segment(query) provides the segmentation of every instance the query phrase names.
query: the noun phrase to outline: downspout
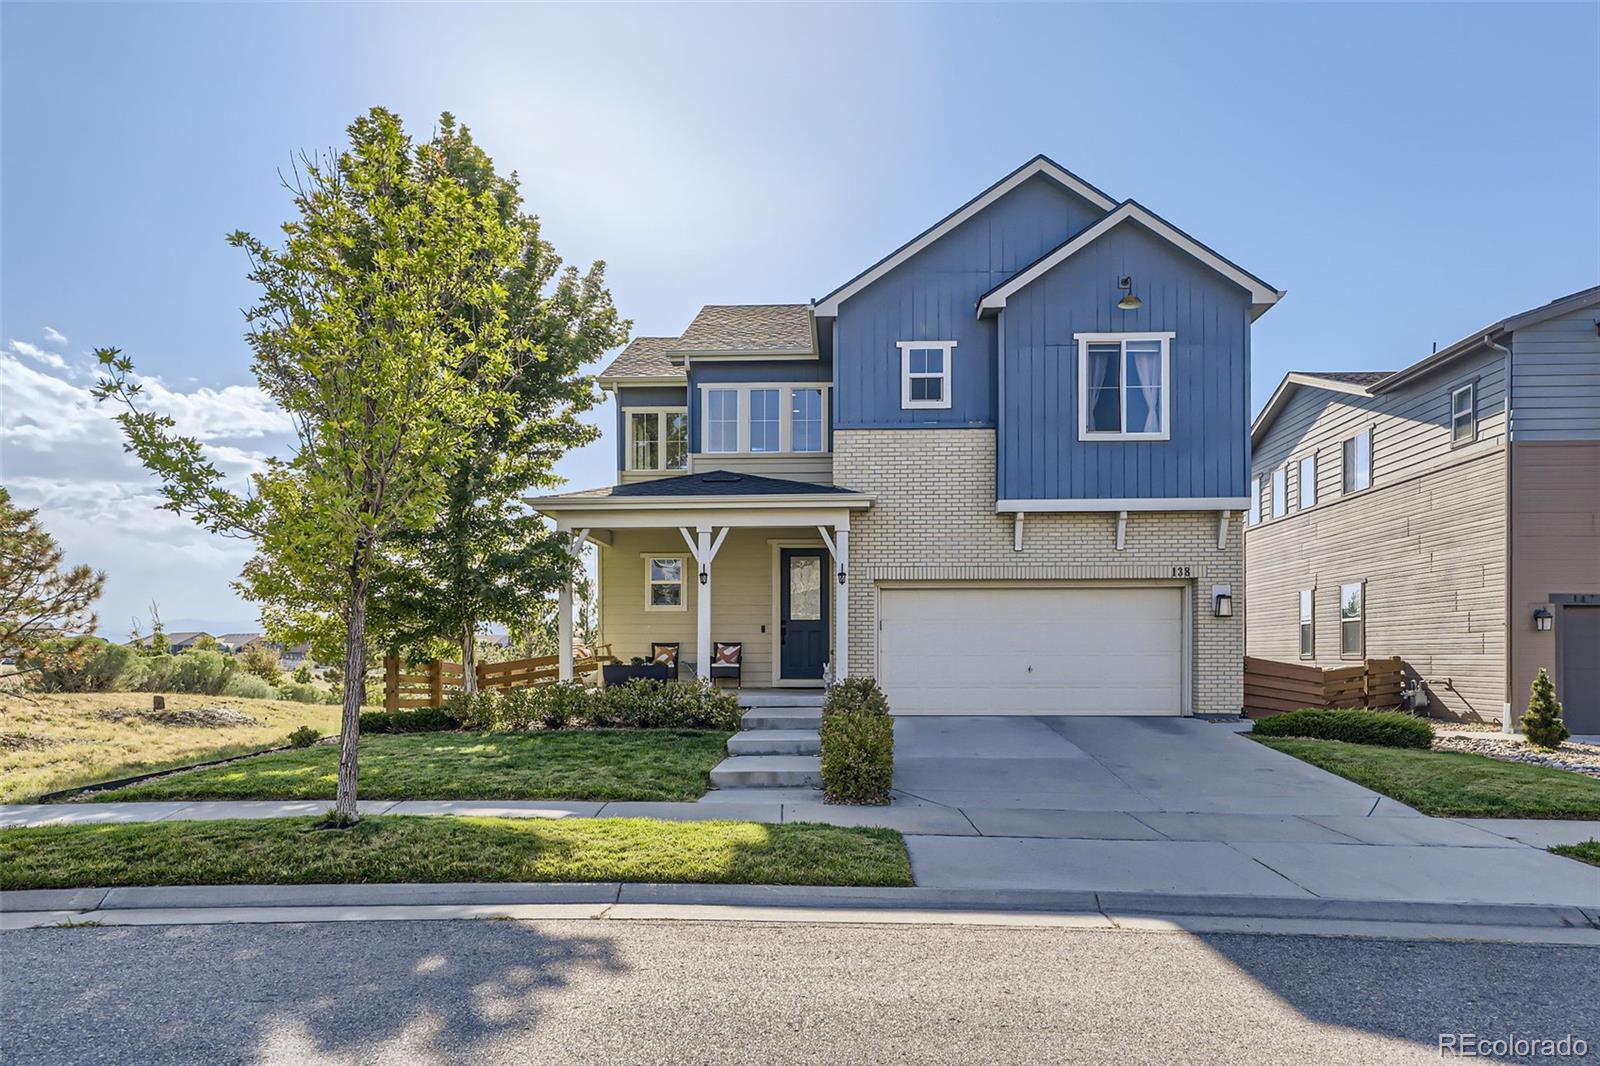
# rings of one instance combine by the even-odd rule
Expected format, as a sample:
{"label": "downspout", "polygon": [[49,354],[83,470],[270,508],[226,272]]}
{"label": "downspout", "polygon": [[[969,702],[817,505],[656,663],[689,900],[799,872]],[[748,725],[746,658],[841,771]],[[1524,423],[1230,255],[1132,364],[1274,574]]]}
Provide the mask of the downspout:
{"label": "downspout", "polygon": [[1502,353],[1504,362],[1504,433],[1505,465],[1504,476],[1505,536],[1505,597],[1505,649],[1504,654],[1505,700],[1503,706],[1501,731],[1505,734],[1513,734],[1513,688],[1514,684],[1513,649],[1513,533],[1514,515],[1512,491],[1513,487],[1513,458],[1512,449],[1513,427],[1513,362],[1511,349],[1493,341],[1490,334],[1485,334],[1483,340],[1485,345]]}

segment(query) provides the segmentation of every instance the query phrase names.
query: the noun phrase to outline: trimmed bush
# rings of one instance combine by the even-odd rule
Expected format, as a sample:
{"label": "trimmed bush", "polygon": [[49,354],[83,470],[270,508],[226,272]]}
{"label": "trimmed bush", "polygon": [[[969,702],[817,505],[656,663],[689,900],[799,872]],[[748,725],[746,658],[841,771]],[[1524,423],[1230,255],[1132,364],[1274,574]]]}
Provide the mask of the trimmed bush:
{"label": "trimmed bush", "polygon": [[221,695],[243,698],[270,699],[279,699],[279,693],[277,688],[260,677],[249,673],[237,673],[227,679],[222,690]]}
{"label": "trimmed bush", "polygon": [[288,745],[295,748],[304,748],[314,745],[321,737],[320,731],[310,726],[300,726],[289,734],[287,741]]}
{"label": "trimmed bush", "polygon": [[875,680],[868,678],[851,678],[831,686],[823,707],[821,727],[821,769],[826,802],[839,804],[882,805],[889,803],[893,777],[894,737],[888,702]]}
{"label": "trimmed bush", "polygon": [[1252,732],[1263,736],[1311,738],[1387,747],[1430,749],[1433,737],[1432,730],[1425,720],[1400,712],[1351,709],[1304,709],[1254,721]]}
{"label": "trimmed bush", "polygon": [[475,693],[457,692],[446,698],[442,712],[455,722],[457,727],[480,732],[495,732],[502,728],[499,693],[493,690],[482,690]]}
{"label": "trimmed bush", "polygon": [[568,681],[526,689],[529,723],[520,728],[537,728],[557,730],[592,720],[596,705],[602,697],[599,692],[591,690],[580,683]]}
{"label": "trimmed bush", "polygon": [[[625,684],[607,688],[589,698],[589,716],[594,725],[613,728],[676,728],[738,730],[740,714],[737,697],[705,682],[666,683],[647,679],[635,679]],[[566,710],[577,710],[577,703],[568,695]]]}
{"label": "trimmed bush", "polygon": [[460,723],[443,708],[419,708],[408,710],[363,712],[360,716],[360,729],[363,734],[403,734],[451,731],[460,729]]}
{"label": "trimmed bush", "polygon": [[1571,736],[1570,730],[1565,726],[1562,716],[1563,708],[1561,703],[1556,700],[1552,682],[1545,668],[1540,667],[1531,686],[1531,699],[1527,710],[1520,720],[1523,732],[1530,744],[1545,749],[1555,749]]}

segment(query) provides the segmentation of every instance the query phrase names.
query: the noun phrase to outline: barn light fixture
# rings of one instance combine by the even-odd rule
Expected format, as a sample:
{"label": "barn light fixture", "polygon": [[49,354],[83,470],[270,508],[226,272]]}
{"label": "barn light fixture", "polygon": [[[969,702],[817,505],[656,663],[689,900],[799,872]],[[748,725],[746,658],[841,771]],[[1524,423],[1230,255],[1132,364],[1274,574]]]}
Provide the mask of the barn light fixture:
{"label": "barn light fixture", "polygon": [[1137,310],[1143,306],[1143,302],[1133,291],[1133,280],[1130,274],[1119,277],[1118,288],[1125,291],[1125,295],[1119,300],[1116,306],[1120,309],[1126,311]]}
{"label": "barn light fixture", "polygon": [[1534,611],[1533,616],[1533,620],[1536,630],[1541,631],[1550,631],[1553,627],[1553,615],[1548,609],[1541,607]]}

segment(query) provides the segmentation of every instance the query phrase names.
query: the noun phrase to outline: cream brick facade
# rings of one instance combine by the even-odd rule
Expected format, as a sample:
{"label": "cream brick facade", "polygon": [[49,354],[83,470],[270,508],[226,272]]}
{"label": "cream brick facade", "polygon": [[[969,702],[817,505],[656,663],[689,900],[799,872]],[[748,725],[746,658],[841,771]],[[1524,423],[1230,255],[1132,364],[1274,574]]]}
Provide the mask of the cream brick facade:
{"label": "cream brick facade", "polygon": [[[850,555],[851,673],[870,676],[876,668],[876,596],[881,583],[899,581],[1114,580],[1173,581],[1175,571],[1193,575],[1178,581],[1190,589],[1192,711],[1201,714],[1235,714],[1241,709],[1244,642],[1243,515],[1230,515],[1225,547],[1218,548],[1218,512],[1132,512],[1127,517],[1124,550],[1117,550],[1115,513],[1030,514],[1024,519],[1024,550],[1013,551],[1013,516],[996,513],[996,435],[993,429],[930,429],[926,430],[836,430],[834,434],[834,483],[875,497],[872,508],[852,518]],[[1231,585],[1234,617],[1219,620],[1211,615],[1211,586]]]}

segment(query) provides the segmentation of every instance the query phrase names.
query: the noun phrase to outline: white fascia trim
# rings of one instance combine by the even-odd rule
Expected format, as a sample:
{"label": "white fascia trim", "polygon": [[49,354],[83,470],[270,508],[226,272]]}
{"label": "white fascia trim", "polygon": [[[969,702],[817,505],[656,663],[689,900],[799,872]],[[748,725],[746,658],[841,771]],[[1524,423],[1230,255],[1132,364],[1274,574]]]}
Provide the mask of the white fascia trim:
{"label": "white fascia trim", "polygon": [[823,508],[866,509],[875,500],[873,496],[859,493],[831,494],[785,494],[728,496],[604,497],[564,500],[529,498],[524,500],[540,513],[555,514],[563,511],[610,510],[671,510],[689,507],[700,509],[728,509],[775,508],[782,509]]}
{"label": "white fascia trim", "polygon": [[1374,386],[1363,386],[1300,372],[1291,372],[1286,375],[1252,424],[1251,437],[1253,443],[1258,443],[1261,435],[1267,426],[1292,396],[1294,390],[1302,386],[1311,387],[1333,392],[1360,397],[1372,397]]}
{"label": "white fascia trim", "polygon": [[763,352],[731,351],[697,351],[668,353],[669,361],[675,364],[686,363],[691,359],[725,362],[752,361],[792,361],[815,360],[821,357],[815,350],[806,351],[794,350]]}
{"label": "white fascia trim", "polygon": [[1175,497],[1171,498],[1137,498],[998,500],[995,509],[997,513],[1025,512],[1038,513],[1138,511],[1142,512],[1240,510],[1248,505],[1249,497]]}
{"label": "white fascia trim", "polygon": [[596,377],[596,384],[603,390],[610,390],[620,387],[687,387],[687,375],[680,377]]}
{"label": "white fascia trim", "polygon": [[1285,293],[1265,285],[1132,201],[1126,201],[1073,239],[984,297],[979,303],[978,314],[1004,308],[1009,296],[1032,283],[1125,220],[1133,220],[1250,293],[1253,306],[1267,307],[1277,302]]}
{"label": "white fascia trim", "polygon": [[837,317],[842,302],[879,279],[1034,176],[1044,173],[1103,211],[1110,211],[1116,206],[1115,202],[1050,161],[1042,158],[1024,167],[867,271],[813,305],[814,316]]}

